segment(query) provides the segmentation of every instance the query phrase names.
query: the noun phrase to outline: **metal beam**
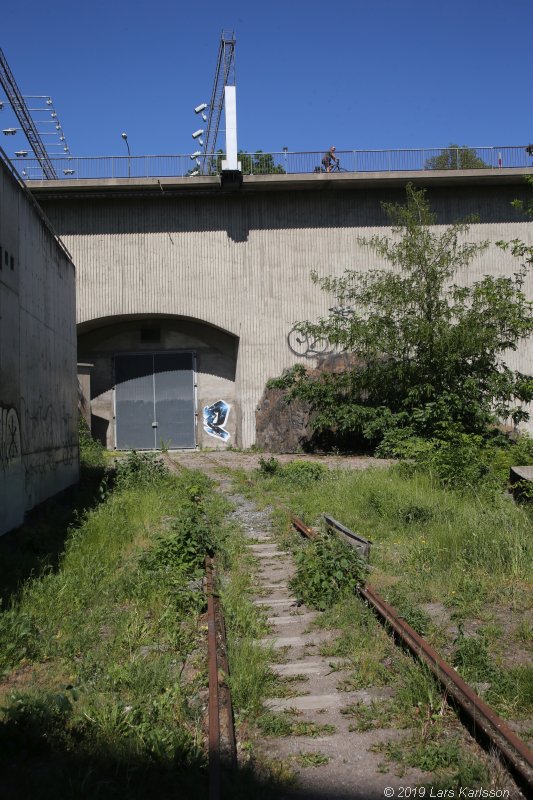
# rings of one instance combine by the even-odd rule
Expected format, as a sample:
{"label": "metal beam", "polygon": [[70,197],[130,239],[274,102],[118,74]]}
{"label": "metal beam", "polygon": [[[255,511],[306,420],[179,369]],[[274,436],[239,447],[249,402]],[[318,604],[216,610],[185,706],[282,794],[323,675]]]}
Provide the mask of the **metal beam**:
{"label": "metal beam", "polygon": [[43,171],[44,176],[48,179],[57,179],[58,177],[41,138],[12,73],[3,52],[0,47],[0,82],[14,111],[28,141]]}
{"label": "metal beam", "polygon": [[[235,85],[235,46],[236,42],[234,32],[223,32],[221,38],[214,81],[209,109],[203,152],[204,156],[214,156],[217,141],[222,111],[224,104],[224,90],[226,85]],[[210,159],[204,158],[203,162],[202,171],[210,170]]]}

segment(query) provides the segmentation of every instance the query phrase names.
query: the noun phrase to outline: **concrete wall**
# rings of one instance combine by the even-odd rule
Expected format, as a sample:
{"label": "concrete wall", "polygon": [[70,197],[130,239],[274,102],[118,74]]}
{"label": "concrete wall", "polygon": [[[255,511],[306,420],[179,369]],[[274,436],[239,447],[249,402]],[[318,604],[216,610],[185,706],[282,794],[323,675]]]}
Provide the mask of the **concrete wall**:
{"label": "concrete wall", "polygon": [[73,264],[41,217],[31,197],[19,184],[0,157],[0,245],[1,249],[0,298],[0,534],[22,523],[25,511],[76,481],[78,474],[75,308],[75,276]]}
{"label": "concrete wall", "polygon": [[[78,342],[78,356],[85,362],[89,362],[94,366],[90,369],[91,427],[93,434],[111,449],[115,447],[114,382],[113,355],[123,353],[162,352],[169,351],[192,351],[196,357],[196,441],[199,446],[217,449],[224,446],[218,438],[204,431],[202,409],[222,399],[231,406],[225,430],[230,434],[227,444],[235,444],[237,437],[237,422],[241,417],[239,404],[235,395],[235,378],[238,348],[238,340],[226,333],[209,326],[190,321],[171,318],[143,318],[116,322],[112,320],[104,321],[95,328],[80,334]],[[146,327],[159,330],[160,338],[157,343],[143,342],[141,332]]]}
{"label": "concrete wall", "polygon": [[[367,179],[363,182],[322,180],[331,176],[307,176],[305,186],[299,190],[283,180],[289,176],[256,179],[236,196],[212,189],[203,193],[159,186],[156,191],[142,186],[98,186],[95,180],[88,188],[72,182],[68,190],[48,189],[41,202],[73,254],[78,273],[78,323],[96,323],[103,318],[161,314],[196,320],[222,329],[240,339],[234,392],[242,411],[241,428],[236,430],[238,445],[249,446],[255,439],[255,409],[267,380],[298,360],[312,362],[309,354],[298,357],[290,350],[288,337],[294,322],[323,315],[334,302],[310,282],[310,272],[341,274],[346,267],[362,270],[381,265],[378,258],[360,244],[357,237],[391,233],[381,202],[405,200],[403,181]],[[480,217],[467,236],[473,241],[521,238],[530,242],[533,238],[533,226],[509,205],[512,199],[525,193],[522,177],[518,173],[499,185],[493,182],[503,175],[476,176],[477,183],[464,183],[459,175],[447,173],[443,182],[428,186],[428,194],[442,226],[471,213]],[[475,280],[485,274],[508,274],[516,270],[516,261],[494,245],[473,264],[464,282]],[[531,372],[533,351],[529,342],[509,362]],[[526,291],[533,296],[531,276]]]}

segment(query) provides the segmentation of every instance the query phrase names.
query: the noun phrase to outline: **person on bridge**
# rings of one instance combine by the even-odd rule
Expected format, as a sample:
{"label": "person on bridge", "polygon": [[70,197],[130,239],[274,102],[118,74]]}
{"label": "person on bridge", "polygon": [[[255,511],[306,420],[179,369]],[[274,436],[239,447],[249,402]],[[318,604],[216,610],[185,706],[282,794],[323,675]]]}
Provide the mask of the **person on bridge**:
{"label": "person on bridge", "polygon": [[339,159],[335,155],[336,150],[335,146],[331,146],[330,148],[324,155],[322,162],[327,173],[331,172],[334,161],[337,165],[339,163]]}

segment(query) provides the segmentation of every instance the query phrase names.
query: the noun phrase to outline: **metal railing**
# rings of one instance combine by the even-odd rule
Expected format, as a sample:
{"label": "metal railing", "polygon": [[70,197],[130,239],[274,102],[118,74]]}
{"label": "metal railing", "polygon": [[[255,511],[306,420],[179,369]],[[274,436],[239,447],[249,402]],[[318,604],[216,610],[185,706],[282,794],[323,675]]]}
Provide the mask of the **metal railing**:
{"label": "metal railing", "polygon": [[[533,167],[533,145],[523,146],[437,148],[421,149],[372,150],[337,151],[341,172],[353,173],[422,171],[427,170],[488,169]],[[181,177],[213,176],[220,174],[223,153],[212,156],[199,155],[193,162],[188,155],[165,155],[90,157],[70,157],[50,158],[60,179],[72,180]],[[304,152],[240,153],[243,175],[304,174],[325,172],[323,151],[315,152]],[[46,180],[45,175],[37,159],[23,158],[14,162],[20,176],[25,180]]]}

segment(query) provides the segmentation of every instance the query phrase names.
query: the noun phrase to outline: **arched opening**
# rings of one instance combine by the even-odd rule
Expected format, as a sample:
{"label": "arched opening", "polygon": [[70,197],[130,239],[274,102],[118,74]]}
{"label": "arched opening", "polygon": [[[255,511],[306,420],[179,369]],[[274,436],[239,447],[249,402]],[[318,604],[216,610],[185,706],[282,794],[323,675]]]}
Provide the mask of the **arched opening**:
{"label": "arched opening", "polygon": [[240,425],[239,411],[235,393],[235,381],[239,338],[204,321],[166,315],[135,315],[92,320],[78,325],[78,344],[79,380],[83,396],[81,404],[94,436],[109,449],[190,449],[203,446],[220,447],[238,444]]}

